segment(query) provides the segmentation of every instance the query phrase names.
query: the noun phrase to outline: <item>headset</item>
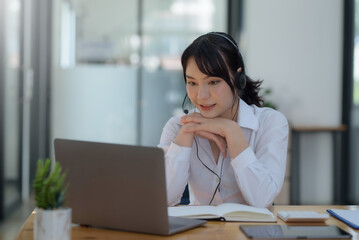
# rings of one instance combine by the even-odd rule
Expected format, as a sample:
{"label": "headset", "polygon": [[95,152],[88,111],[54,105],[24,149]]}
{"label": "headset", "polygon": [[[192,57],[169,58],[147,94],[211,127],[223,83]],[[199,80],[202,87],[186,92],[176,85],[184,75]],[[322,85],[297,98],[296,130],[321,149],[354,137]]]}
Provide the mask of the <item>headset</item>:
{"label": "headset", "polygon": [[[209,203],[210,206],[214,198],[217,191],[220,191],[219,187],[221,183],[222,177],[222,172],[224,160],[223,158],[221,165],[220,173],[219,175],[211,169],[200,159],[199,154],[198,145],[196,137],[194,137],[194,139],[196,147],[196,154],[198,159],[201,163],[201,164],[218,178],[218,183],[215,190]],[[244,68],[242,68],[242,72],[237,72],[236,76],[235,77],[235,81],[239,81],[238,87],[242,90],[245,88],[246,84],[246,79],[244,71]],[[237,50],[240,59],[243,63],[243,60],[238,48],[238,47],[231,39],[224,35],[216,32],[211,32],[207,34],[210,34],[218,36],[219,36],[225,39],[231,43]],[[184,107],[187,96],[188,97],[187,92],[182,103],[182,109],[185,114],[189,114],[189,110]]]}
{"label": "headset", "polygon": [[[238,82],[238,86],[240,90],[244,90],[246,86],[246,80],[245,71],[244,67],[243,67],[241,72],[237,72],[236,76],[235,77],[235,82],[239,81]],[[216,32],[210,32],[209,35],[214,35],[219,36],[225,39],[233,45],[236,49],[239,57],[242,63],[243,63],[243,59],[242,55],[241,55],[238,47],[231,39],[224,35]]]}

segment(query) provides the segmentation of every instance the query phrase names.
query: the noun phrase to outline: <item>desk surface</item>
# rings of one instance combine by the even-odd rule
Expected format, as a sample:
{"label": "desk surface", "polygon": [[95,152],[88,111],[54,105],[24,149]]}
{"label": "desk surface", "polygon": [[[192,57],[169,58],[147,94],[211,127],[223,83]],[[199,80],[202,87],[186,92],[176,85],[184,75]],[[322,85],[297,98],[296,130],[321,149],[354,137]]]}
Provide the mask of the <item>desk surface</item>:
{"label": "desk surface", "polygon": [[[74,227],[72,229],[72,239],[82,240],[83,239],[94,239],[92,240],[101,239],[111,240],[118,239],[134,239],[138,240],[147,239],[184,239],[189,240],[194,239],[198,240],[205,239],[224,239],[228,240],[233,239],[246,239],[242,232],[238,229],[240,224],[250,224],[247,222],[222,222],[210,221],[203,226],[192,230],[166,237],[136,233],[102,229],[96,228]],[[326,209],[332,208],[345,209],[354,209],[359,210],[359,206],[337,206],[333,205],[303,206],[293,206],[278,205],[270,208],[270,209],[276,216],[276,212],[282,210],[295,210],[316,211],[320,213],[326,213]],[[28,240],[33,239],[33,224],[34,214],[33,212],[26,221],[20,231],[17,240]],[[330,217],[326,222],[327,225],[337,225],[337,226],[353,235],[353,239],[359,239],[359,230],[355,230],[338,220],[332,217]],[[285,224],[282,220],[278,219],[277,224]],[[318,223],[310,225],[324,225]],[[309,224],[300,224],[304,226]]]}

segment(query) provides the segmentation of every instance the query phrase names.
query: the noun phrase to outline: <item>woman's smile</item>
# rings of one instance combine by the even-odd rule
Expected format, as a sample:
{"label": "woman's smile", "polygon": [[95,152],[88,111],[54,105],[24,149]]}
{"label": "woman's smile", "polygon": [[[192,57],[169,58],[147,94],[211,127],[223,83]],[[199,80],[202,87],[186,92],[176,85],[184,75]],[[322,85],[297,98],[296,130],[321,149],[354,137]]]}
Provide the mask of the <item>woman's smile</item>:
{"label": "woman's smile", "polygon": [[207,104],[203,105],[205,104],[199,104],[201,110],[205,111],[209,111],[213,109],[216,105],[217,104],[209,104],[211,105]]}

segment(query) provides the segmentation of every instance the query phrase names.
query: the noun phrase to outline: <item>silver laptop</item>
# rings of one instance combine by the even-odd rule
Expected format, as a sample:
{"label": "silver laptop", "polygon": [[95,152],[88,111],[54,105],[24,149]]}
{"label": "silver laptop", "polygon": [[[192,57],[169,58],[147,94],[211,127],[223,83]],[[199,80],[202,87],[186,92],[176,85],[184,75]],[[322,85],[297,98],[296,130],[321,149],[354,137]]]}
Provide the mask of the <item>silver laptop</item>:
{"label": "silver laptop", "polygon": [[67,173],[67,180],[69,184],[68,192],[67,205],[72,208],[72,222],[75,223],[97,227],[163,235],[169,235],[203,225],[205,221],[200,220],[169,217],[167,211],[167,200],[165,178],[164,153],[162,149],[154,147],[133,146],[61,139],[55,139],[55,160],[60,162]]}

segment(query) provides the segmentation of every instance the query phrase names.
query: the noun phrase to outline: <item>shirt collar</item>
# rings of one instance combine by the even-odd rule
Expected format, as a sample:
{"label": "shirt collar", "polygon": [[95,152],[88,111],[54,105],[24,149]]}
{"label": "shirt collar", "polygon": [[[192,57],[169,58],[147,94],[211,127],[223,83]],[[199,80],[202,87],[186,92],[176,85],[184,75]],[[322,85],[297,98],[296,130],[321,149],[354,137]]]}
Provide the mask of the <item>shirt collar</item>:
{"label": "shirt collar", "polygon": [[258,119],[255,114],[255,109],[254,107],[249,105],[241,99],[240,98],[239,111],[238,109],[239,114],[238,119],[238,124],[242,127],[251,129],[255,131],[257,130],[259,126],[259,122]]}

